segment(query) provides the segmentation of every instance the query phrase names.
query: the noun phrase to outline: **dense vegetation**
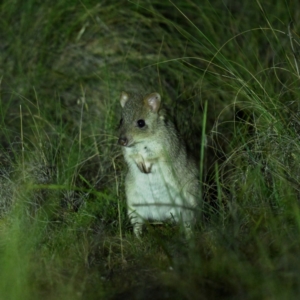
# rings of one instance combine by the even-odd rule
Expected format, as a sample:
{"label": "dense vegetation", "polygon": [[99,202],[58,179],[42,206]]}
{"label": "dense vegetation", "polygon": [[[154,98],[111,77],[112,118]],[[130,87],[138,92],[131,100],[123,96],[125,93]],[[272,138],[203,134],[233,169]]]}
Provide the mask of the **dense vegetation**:
{"label": "dense vegetation", "polygon": [[[299,203],[300,177],[299,65],[300,1],[263,1],[144,1],[46,0],[3,0],[0,5],[0,148],[0,299],[221,299],[295,299],[300,293],[300,207]],[[120,113],[119,96],[122,90],[158,91],[169,108],[181,133],[198,162],[203,200],[199,199],[200,214],[193,239],[186,241],[175,225],[147,226],[147,231],[141,240],[134,238],[126,212],[123,182],[126,168],[116,142]]]}

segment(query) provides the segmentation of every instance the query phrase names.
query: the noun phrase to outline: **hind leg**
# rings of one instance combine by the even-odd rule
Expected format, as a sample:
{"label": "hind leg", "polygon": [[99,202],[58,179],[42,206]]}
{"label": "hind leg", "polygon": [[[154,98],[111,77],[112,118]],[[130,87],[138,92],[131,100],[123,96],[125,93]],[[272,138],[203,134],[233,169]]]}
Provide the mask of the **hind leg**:
{"label": "hind leg", "polygon": [[141,234],[142,234],[143,224],[144,223],[140,223],[136,222],[133,225],[133,231],[136,237],[139,238],[140,238]]}
{"label": "hind leg", "polygon": [[143,225],[144,223],[142,218],[137,215],[136,211],[131,211],[129,209],[129,213],[128,215],[130,219],[130,221],[133,227],[133,231],[136,237],[139,239],[142,233]]}
{"label": "hind leg", "polygon": [[183,226],[184,232],[186,238],[189,239],[193,236],[193,231],[192,224],[189,222],[184,222]]}
{"label": "hind leg", "polygon": [[192,237],[193,235],[194,214],[195,213],[191,210],[185,209],[187,210],[175,211],[174,210],[174,214],[170,213],[172,214],[172,218],[176,223],[180,224],[186,238],[188,239]]}

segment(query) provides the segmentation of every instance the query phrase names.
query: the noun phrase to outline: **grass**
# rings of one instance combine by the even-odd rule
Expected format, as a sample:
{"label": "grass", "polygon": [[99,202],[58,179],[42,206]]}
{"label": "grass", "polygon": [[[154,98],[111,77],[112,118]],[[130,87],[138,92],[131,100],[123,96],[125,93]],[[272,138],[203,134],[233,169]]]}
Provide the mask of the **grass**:
{"label": "grass", "polygon": [[[129,1],[55,1],[5,1],[0,4],[0,74],[1,78],[0,105],[0,299],[199,299],[295,299],[299,294],[300,211],[299,202],[299,35],[299,4],[280,1],[275,3],[220,1]],[[148,227],[141,241],[134,238],[126,212],[124,186],[125,165],[118,146],[116,129],[120,115],[119,94],[125,90],[159,91],[199,164],[199,176],[202,180],[203,205],[194,238],[190,241],[183,240],[177,227],[171,225]]]}

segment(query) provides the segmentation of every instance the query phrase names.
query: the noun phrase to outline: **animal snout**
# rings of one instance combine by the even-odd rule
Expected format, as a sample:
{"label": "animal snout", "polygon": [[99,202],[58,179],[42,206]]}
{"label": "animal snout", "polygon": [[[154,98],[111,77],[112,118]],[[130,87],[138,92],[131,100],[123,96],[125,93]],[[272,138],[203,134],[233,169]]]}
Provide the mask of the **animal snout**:
{"label": "animal snout", "polygon": [[123,146],[127,146],[128,142],[128,139],[126,137],[122,136],[118,139],[118,144]]}

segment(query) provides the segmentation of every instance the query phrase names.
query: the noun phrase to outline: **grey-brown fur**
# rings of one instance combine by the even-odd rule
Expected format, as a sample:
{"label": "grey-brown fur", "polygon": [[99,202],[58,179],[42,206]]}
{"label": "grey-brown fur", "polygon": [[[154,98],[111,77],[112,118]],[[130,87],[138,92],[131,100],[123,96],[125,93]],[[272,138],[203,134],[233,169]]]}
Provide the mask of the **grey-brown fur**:
{"label": "grey-brown fur", "polygon": [[[187,229],[195,222],[195,210],[199,197],[199,187],[197,177],[197,169],[193,160],[188,157],[185,145],[175,128],[174,124],[168,119],[165,111],[161,106],[161,101],[159,93],[154,93],[144,96],[137,94],[131,94],[122,92],[120,101],[123,108],[119,131],[119,144],[123,146],[124,157],[129,167],[125,182],[128,211],[136,235],[140,234],[142,229],[142,225],[145,220],[151,219],[162,221],[172,218],[177,222],[182,221]],[[140,127],[144,122],[144,126]]]}

